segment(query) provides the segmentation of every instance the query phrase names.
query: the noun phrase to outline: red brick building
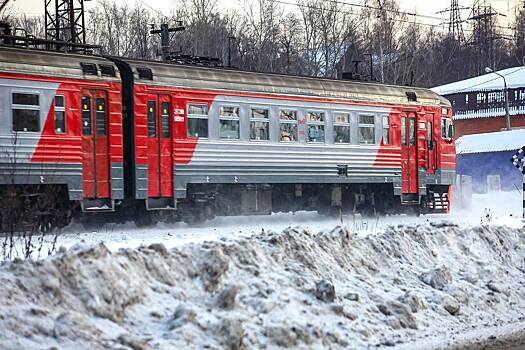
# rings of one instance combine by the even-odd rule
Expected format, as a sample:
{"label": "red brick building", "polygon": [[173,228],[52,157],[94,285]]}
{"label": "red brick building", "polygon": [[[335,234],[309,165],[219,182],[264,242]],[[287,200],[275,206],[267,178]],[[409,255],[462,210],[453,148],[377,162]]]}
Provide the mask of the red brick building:
{"label": "red brick building", "polygon": [[[448,99],[452,104],[454,112],[455,137],[456,139],[464,135],[476,134],[500,131],[506,127],[503,86],[503,78],[494,73],[490,73],[481,76],[441,86],[433,88],[432,90]],[[506,69],[497,72],[505,77],[507,84],[512,128],[525,128],[525,66]]]}

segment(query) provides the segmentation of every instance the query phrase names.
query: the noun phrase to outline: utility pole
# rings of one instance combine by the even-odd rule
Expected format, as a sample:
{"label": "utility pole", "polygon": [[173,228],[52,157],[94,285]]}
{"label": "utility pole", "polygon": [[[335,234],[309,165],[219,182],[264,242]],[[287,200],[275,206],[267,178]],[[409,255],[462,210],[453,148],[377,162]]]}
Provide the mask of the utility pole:
{"label": "utility pole", "polygon": [[370,81],[374,81],[373,68],[373,55],[370,53],[365,53],[364,56],[369,56],[370,58]]}
{"label": "utility pole", "polygon": [[169,61],[170,57],[170,44],[175,33],[180,31],[184,31],[186,27],[182,26],[182,21],[178,21],[176,27],[171,27],[167,24],[161,24],[159,29],[155,29],[155,25],[151,25],[150,34],[154,35],[159,33],[161,40],[161,50],[160,55],[163,62]]}
{"label": "utility pole", "polygon": [[363,61],[359,60],[353,60],[352,62],[354,65],[354,73],[357,75],[359,75],[359,64]]}
{"label": "utility pole", "polygon": [[509,105],[508,88],[505,76],[495,71],[491,68],[486,66],[485,71],[487,73],[493,73],[503,79],[504,85],[503,94],[504,92],[504,105],[506,117],[506,130],[509,131],[511,130],[511,125],[510,112]]}
{"label": "utility pole", "polygon": [[231,41],[236,39],[235,37],[230,35],[229,37],[228,35],[228,67],[230,68],[232,67],[231,62]]}

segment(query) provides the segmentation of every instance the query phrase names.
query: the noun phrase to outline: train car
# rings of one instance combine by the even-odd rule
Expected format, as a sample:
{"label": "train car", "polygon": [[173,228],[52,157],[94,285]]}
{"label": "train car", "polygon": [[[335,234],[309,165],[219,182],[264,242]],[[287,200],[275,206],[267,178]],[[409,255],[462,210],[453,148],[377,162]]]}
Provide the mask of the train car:
{"label": "train car", "polygon": [[452,112],[449,101],[427,89],[395,86],[374,83],[282,75],[111,58],[119,68],[123,82],[125,146],[126,170],[126,191],[132,199],[143,202],[150,215],[141,215],[140,220],[151,221],[154,215],[175,216],[184,220],[204,220],[216,215],[267,214],[280,211],[315,210],[322,212],[358,211],[366,214],[396,212],[409,208],[415,212],[447,212],[450,207],[450,189],[455,179],[455,148],[453,140]]}
{"label": "train car", "polygon": [[124,199],[123,182],[123,160],[121,80],[118,69],[112,62],[101,57],[2,47],[0,53],[0,228],[7,229],[14,224],[22,222],[45,231],[53,227],[62,227],[69,223],[74,212],[87,211],[113,211],[116,203]]}

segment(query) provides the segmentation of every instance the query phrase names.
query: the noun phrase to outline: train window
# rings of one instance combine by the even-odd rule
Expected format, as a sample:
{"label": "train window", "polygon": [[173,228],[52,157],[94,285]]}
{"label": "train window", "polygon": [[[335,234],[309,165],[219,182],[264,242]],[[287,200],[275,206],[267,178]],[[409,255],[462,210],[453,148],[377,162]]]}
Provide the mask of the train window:
{"label": "train window", "polygon": [[333,118],[334,116],[334,143],[350,143],[350,115],[347,113],[334,113]]}
{"label": "train window", "polygon": [[54,116],[55,132],[58,133],[65,133],[66,131],[66,122],[65,118],[66,114],[65,105],[65,96],[60,95],[56,95],[54,101],[55,99],[54,108],[55,109]]}
{"label": "train window", "polygon": [[325,112],[308,112],[307,115],[308,137],[307,141],[314,143],[323,143],[325,140],[325,128],[324,130]]}
{"label": "train window", "polygon": [[250,139],[257,141],[265,141],[269,140],[269,110],[262,108],[252,108],[251,111],[250,134]]}
{"label": "train window", "polygon": [[220,109],[219,119],[220,127],[220,139],[226,139],[234,140],[240,138],[239,117],[239,107],[229,106],[221,106]]}
{"label": "train window", "polygon": [[367,115],[360,115],[359,118],[359,144],[375,144],[375,117]]}
{"label": "train window", "polygon": [[154,101],[148,101],[147,108],[147,117],[148,133],[148,137],[150,138],[154,138],[157,136],[156,111],[156,102]]}
{"label": "train window", "polygon": [[406,117],[402,117],[401,122],[401,134],[402,144],[403,146],[407,146],[407,142],[406,125]]}
{"label": "train window", "polygon": [[445,139],[452,139],[454,136],[454,129],[453,125],[452,120],[451,120],[447,118],[442,118],[441,121],[441,130],[442,138]]}
{"label": "train window", "polygon": [[187,137],[195,137],[208,138],[208,104],[187,104]]}
{"label": "train window", "polygon": [[431,122],[427,122],[427,146],[428,150],[433,150],[433,123]]}
{"label": "train window", "polygon": [[279,115],[280,123],[280,141],[297,141],[297,111],[293,110],[281,110]]}
{"label": "train window", "polygon": [[410,146],[415,146],[416,134],[415,124],[415,120],[414,118],[410,118],[409,121],[409,130]]}
{"label": "train window", "polygon": [[91,98],[89,97],[83,96],[81,100],[82,108],[82,134],[85,135],[91,135],[92,131],[91,126],[92,122],[91,121]]}
{"label": "train window", "polygon": [[162,138],[169,138],[171,134],[170,119],[169,111],[170,107],[169,106],[169,102],[162,102],[161,109],[161,134]]}
{"label": "train window", "polygon": [[40,113],[39,96],[38,94],[18,93],[12,93],[12,125],[13,131],[34,132],[40,131]]}
{"label": "train window", "polygon": [[105,98],[96,98],[96,125],[97,135],[106,135],[107,131],[106,128],[107,122],[106,107],[106,103]]}
{"label": "train window", "polygon": [[390,144],[390,123],[389,116],[383,116],[383,144],[388,145]]}

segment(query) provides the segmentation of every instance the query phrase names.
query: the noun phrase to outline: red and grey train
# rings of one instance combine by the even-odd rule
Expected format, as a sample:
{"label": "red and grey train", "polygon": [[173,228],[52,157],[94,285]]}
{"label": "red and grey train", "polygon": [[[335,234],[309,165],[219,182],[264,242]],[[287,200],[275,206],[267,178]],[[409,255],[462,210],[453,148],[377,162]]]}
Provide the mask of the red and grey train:
{"label": "red and grey train", "polygon": [[119,220],[133,219],[142,226],[159,220],[205,220],[217,215],[264,214],[283,211],[314,210],[326,213],[345,211],[388,213],[409,208],[416,211],[447,212],[450,206],[450,189],[455,179],[455,148],[452,135],[452,113],[449,101],[426,89],[371,83],[262,73],[116,58],[0,47],[0,213],[5,230],[13,215],[46,228],[67,225],[76,214],[83,220],[102,215]]}

